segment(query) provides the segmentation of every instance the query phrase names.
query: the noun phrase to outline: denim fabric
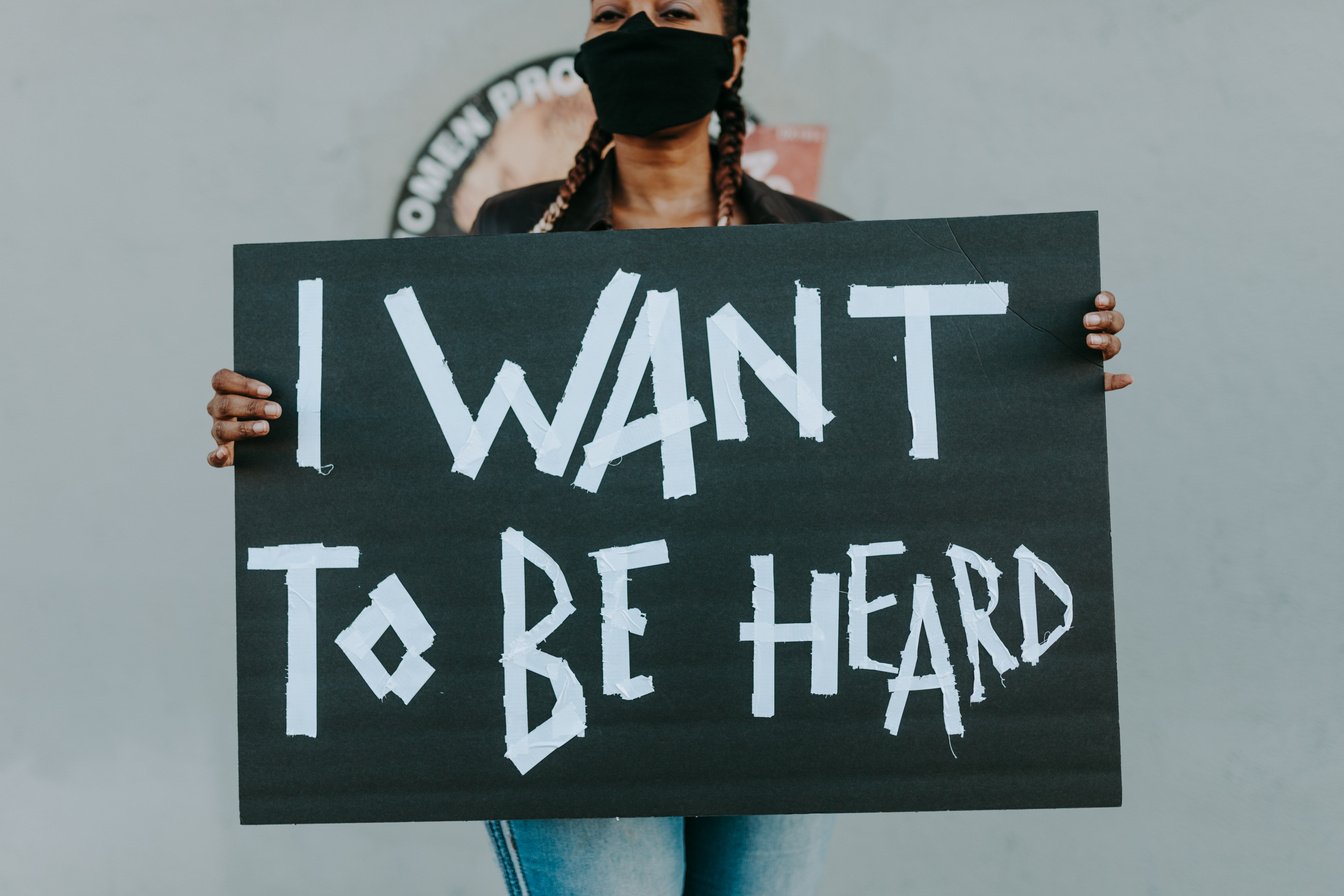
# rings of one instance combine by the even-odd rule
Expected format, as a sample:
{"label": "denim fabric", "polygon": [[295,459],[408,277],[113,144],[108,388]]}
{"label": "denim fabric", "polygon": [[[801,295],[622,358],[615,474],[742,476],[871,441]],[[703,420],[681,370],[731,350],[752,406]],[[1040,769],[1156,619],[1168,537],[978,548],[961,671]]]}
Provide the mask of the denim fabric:
{"label": "denim fabric", "polygon": [[809,896],[816,891],[835,818],[830,815],[526,820],[487,823],[510,896]]}

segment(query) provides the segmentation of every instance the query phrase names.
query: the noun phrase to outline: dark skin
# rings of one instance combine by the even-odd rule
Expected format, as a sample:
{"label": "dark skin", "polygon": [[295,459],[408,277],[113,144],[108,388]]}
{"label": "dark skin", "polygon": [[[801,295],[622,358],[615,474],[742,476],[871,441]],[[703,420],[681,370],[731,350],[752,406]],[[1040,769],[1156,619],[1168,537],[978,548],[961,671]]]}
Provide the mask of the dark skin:
{"label": "dark skin", "polygon": [[[713,161],[709,136],[710,115],[700,120],[675,127],[643,138],[613,134],[614,152],[619,161],[613,194],[613,226],[618,229],[712,226],[716,223],[717,196],[712,183]],[[721,35],[725,33],[724,11],[720,0],[590,0],[590,21],[585,40],[619,29],[630,18],[644,12],[656,25]],[[733,40],[735,70],[723,86],[730,87],[741,73],[747,49],[747,39],[738,35]]]}
{"label": "dark skin", "polygon": [[[718,200],[713,185],[709,133],[710,117],[641,138],[614,134],[614,151],[619,162],[613,195],[613,226],[620,229],[714,226]],[[237,442],[267,436],[272,421],[280,418],[283,412],[266,383],[223,368],[211,380],[213,396],[206,406],[216,447],[206,458],[212,467],[228,467],[234,464]],[[619,28],[630,18],[643,11],[657,25],[725,35],[724,11],[720,0],[590,0],[590,18],[585,40]],[[1087,347],[1099,352],[1103,361],[1109,361],[1122,350],[1119,335],[1126,323],[1113,294],[1105,290],[1094,298],[1095,309],[1083,317]],[[733,39],[736,70],[724,87],[730,86],[741,73],[748,41],[739,35]],[[1105,372],[1104,387],[1107,392],[1125,388],[1134,382],[1130,374]]]}

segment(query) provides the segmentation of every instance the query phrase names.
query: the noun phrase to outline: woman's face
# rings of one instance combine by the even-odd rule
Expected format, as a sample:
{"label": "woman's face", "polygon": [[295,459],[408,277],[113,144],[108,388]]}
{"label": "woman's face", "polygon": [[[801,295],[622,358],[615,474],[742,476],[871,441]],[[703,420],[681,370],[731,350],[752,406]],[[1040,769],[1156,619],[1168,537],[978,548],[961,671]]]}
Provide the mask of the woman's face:
{"label": "woman's face", "polygon": [[[656,26],[679,28],[721,35],[726,35],[723,0],[590,0],[590,21],[585,36],[585,41],[619,28],[627,21],[643,11]],[[745,37],[738,35],[732,38],[735,65],[733,75],[723,86],[728,87],[739,77],[746,54],[747,42]]]}
{"label": "woman's face", "polygon": [[725,34],[724,13],[721,0],[590,0],[590,23],[585,36],[586,40],[620,28],[628,19],[644,12],[656,26],[674,27],[721,35]]}

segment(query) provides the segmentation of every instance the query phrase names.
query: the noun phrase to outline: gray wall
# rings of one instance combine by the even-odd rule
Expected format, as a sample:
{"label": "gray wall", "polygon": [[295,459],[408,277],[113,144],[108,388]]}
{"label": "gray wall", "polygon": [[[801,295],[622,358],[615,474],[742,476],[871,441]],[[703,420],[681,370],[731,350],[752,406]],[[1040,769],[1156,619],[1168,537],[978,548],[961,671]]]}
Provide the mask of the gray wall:
{"label": "gray wall", "polygon": [[[1332,561],[1341,530],[1337,338],[1344,78],[1337,58],[1344,8],[1337,0],[1158,0],[899,3],[883,0],[757,2],[747,95],[769,120],[829,123],[832,135],[822,199],[857,217],[913,217],[1100,208],[1105,280],[1133,321],[1121,364],[1139,384],[1109,399],[1126,804],[1121,810],[871,816],[843,819],[825,886],[826,893],[1326,893],[1344,872],[1341,591]],[[231,3],[7,1],[0,22],[0,381],[3,391],[3,614],[0,618],[0,891],[7,893],[291,893],[395,888],[405,894],[501,892],[482,829],[458,824],[243,829],[235,821],[231,475],[205,467],[207,375],[231,358],[230,244],[381,236],[404,167],[447,106],[519,59],[576,44],[585,20],[579,0]]]}

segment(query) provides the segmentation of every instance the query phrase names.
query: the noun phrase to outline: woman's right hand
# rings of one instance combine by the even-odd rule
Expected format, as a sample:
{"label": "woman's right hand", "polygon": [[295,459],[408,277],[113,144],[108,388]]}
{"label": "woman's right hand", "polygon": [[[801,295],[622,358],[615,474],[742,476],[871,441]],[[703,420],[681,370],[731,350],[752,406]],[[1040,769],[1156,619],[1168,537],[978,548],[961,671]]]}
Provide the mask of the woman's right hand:
{"label": "woman's right hand", "polygon": [[281,416],[280,404],[266,400],[273,392],[267,384],[227,369],[221,369],[213,377],[211,383],[214,395],[205,408],[212,419],[211,434],[218,446],[208,455],[207,462],[214,467],[228,467],[234,464],[234,446],[238,440],[264,436],[270,431],[269,421]]}

